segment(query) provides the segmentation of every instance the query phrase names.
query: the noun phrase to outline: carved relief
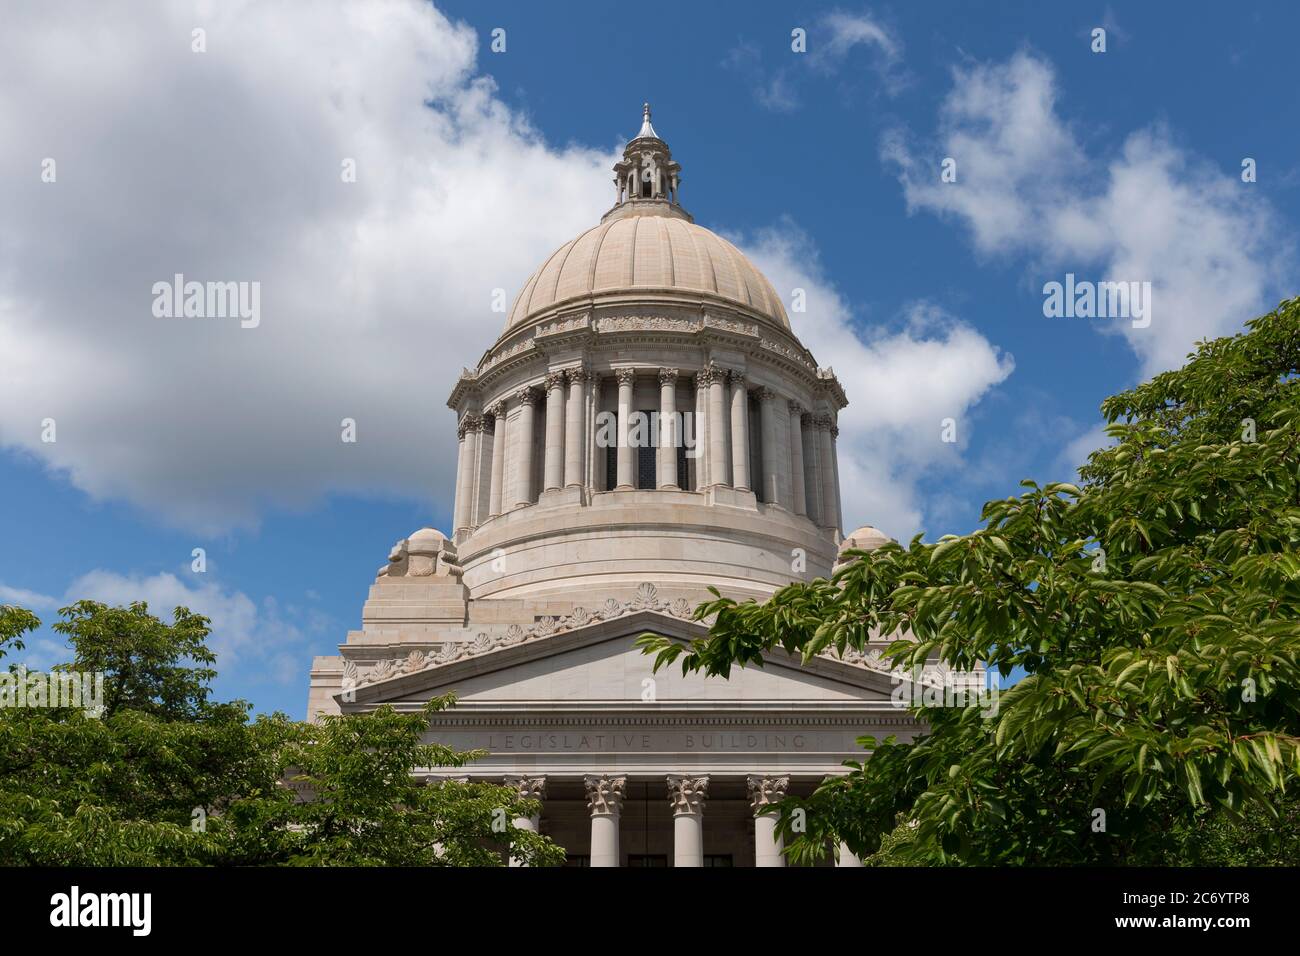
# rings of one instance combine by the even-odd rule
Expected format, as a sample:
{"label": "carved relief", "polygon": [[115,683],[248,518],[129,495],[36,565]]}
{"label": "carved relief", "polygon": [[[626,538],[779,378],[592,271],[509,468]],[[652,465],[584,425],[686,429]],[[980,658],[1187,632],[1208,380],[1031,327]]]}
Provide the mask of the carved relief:
{"label": "carved relief", "polygon": [[598,332],[603,333],[636,331],[692,333],[699,331],[702,325],[694,320],[659,316],[613,316],[601,318],[597,323]]}
{"label": "carved relief", "polygon": [[505,779],[505,785],[514,789],[520,799],[531,800],[541,800],[545,799],[546,781],[546,776],[507,775]]}
{"label": "carved relief", "polygon": [[815,374],[819,371],[814,363],[808,360],[802,353],[795,349],[780,343],[767,339],[762,339],[759,345],[762,349],[776,353],[798,364],[802,367]]}
{"label": "carved relief", "polygon": [[627,780],[625,776],[606,776],[586,775],[584,781],[588,805],[591,815],[620,815],[625,797]]}
{"label": "carved relief", "polygon": [[674,815],[702,813],[707,796],[709,780],[709,776],[668,775],[667,780],[668,796]]}
{"label": "carved relief", "polygon": [[776,804],[786,796],[790,781],[790,776],[770,777],[766,776],[750,775],[747,779],[747,788],[752,810],[756,815],[765,808]]}
{"label": "carved relief", "polygon": [[538,326],[535,330],[535,337],[544,337],[587,328],[590,323],[588,315],[584,314],[580,316],[557,320],[545,326]]}
{"label": "carved relief", "polygon": [[759,334],[758,325],[736,320],[707,315],[703,319],[703,327],[757,338]]}
{"label": "carved relief", "polygon": [[[528,629],[514,623],[502,634],[492,635],[480,632],[474,639],[441,642],[429,652],[416,651],[402,658],[381,661],[385,666],[381,677],[378,663],[356,679],[358,686],[374,683],[391,677],[414,673],[533,640],[552,636],[602,621],[611,620],[641,611],[654,611],[685,620],[693,619],[694,606],[683,597],[670,601],[659,598],[656,586],[648,582],[640,585],[632,599],[621,603],[611,597],[598,609],[576,608],[567,616],[542,616]],[[460,568],[447,572],[459,575]]]}

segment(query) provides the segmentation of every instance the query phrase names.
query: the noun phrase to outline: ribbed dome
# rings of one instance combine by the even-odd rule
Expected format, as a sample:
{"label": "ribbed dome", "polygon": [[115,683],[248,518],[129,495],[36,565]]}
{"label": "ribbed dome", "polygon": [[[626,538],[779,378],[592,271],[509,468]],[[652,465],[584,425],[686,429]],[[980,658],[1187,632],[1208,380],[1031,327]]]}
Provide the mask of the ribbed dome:
{"label": "ribbed dome", "polygon": [[734,246],[708,230],[682,218],[649,212],[608,219],[557,249],[528,280],[514,303],[506,327],[507,332],[536,315],[569,298],[633,290],[665,290],[709,295],[753,310],[788,330],[790,326],[784,306],[769,281]]}

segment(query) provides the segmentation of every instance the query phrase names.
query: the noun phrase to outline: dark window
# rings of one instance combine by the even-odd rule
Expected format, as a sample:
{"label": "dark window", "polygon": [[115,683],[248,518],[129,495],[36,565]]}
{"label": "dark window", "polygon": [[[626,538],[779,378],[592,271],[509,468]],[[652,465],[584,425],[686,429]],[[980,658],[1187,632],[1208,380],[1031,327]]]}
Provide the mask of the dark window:
{"label": "dark window", "polygon": [[629,854],[628,859],[628,867],[653,868],[667,868],[667,855],[635,854]]}
{"label": "dark window", "polygon": [[606,473],[605,490],[610,491],[615,490],[617,483],[617,447],[610,446],[605,449],[606,455]]}
{"label": "dark window", "polygon": [[565,857],[564,867],[590,867],[590,855],[580,855],[570,854]]}
{"label": "dark window", "polygon": [[676,463],[677,485],[684,490],[690,490],[688,461],[686,455],[687,450],[683,444],[679,444],[677,448]]}
{"label": "dark window", "polygon": [[636,447],[637,460],[637,488],[643,490],[654,490],[657,486],[657,448],[651,445]]}
{"label": "dark window", "polygon": [[733,867],[733,857],[729,854],[707,854],[703,856],[703,867]]}

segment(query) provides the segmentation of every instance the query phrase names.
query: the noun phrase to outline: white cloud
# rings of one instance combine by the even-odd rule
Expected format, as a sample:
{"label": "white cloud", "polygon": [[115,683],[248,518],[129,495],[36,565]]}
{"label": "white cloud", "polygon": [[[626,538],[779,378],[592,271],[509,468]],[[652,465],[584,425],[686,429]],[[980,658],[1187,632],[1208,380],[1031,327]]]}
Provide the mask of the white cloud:
{"label": "white cloud", "polygon": [[[795,288],[806,290],[808,311],[791,316],[797,334],[822,364],[831,365],[845,388],[850,405],[840,413],[839,460],[845,527],[873,524],[903,541],[927,526],[928,512],[916,486],[925,473],[958,466],[971,432],[970,413],[982,396],[1012,373],[1015,361],[975,330],[932,304],[915,302],[896,325],[856,330],[851,308],[822,270],[814,244],[792,223],[788,221],[751,237],[735,239],[788,302]],[[941,441],[942,420],[953,417],[957,426],[957,444]]]}
{"label": "white cloud", "polygon": [[749,41],[741,40],[724,58],[723,65],[743,76],[753,88],[755,98],[762,107],[778,112],[791,112],[801,105],[799,89],[805,76],[805,67],[824,77],[846,74],[845,68],[857,50],[863,51],[863,59],[885,92],[893,97],[907,84],[907,77],[901,66],[903,46],[900,38],[875,15],[864,12],[851,13],[836,9],[822,16],[806,28],[806,52],[796,52],[792,49],[793,39],[783,42],[774,59],[777,66],[769,68],[759,47]]}
{"label": "white cloud", "polygon": [[[595,221],[608,203],[611,151],[550,146],[475,73],[476,37],[417,0],[345,5],[323,18],[308,6],[224,3],[193,12],[164,3],[123,18],[106,6],[86,4],[75,19],[49,19],[37,6],[11,8],[0,44],[0,133],[11,146],[0,154],[0,357],[0,443],[31,453],[95,498],[126,500],[167,522],[209,533],[255,524],[266,507],[306,507],[328,493],[376,492],[445,503],[454,485],[454,420],[444,404],[451,380],[498,335],[505,317],[488,309],[493,288],[512,295],[545,254]],[[915,483],[923,468],[956,460],[960,450],[937,442],[940,419],[961,416],[1011,370],[1011,361],[965,324],[919,307],[894,328],[855,333],[850,309],[817,265],[811,242],[786,224],[754,237],[750,250],[779,288],[806,287],[811,303],[796,328],[823,363],[834,363],[853,400],[842,426],[846,522],[872,521],[904,537],[923,522]],[[187,602],[220,620],[224,654],[258,646],[277,610],[212,585],[191,587],[175,576],[125,577],[102,571],[80,582],[107,600],[148,599],[162,609]],[[241,330],[237,319],[165,320],[151,315],[152,285],[179,272],[192,279],[261,281],[262,324]],[[892,63],[900,47],[873,19],[837,14],[827,19],[823,56],[843,58],[861,47]],[[358,444],[338,440],[344,417],[357,419]],[[190,52],[194,25],[207,30],[207,53]],[[57,160],[57,183],[39,181],[44,157]],[[57,421],[57,443],[39,441],[44,418]],[[358,182],[341,182],[343,159],[356,159]]]}
{"label": "white cloud", "polygon": [[[981,255],[1024,255],[1034,271],[1035,289],[1069,271],[1094,281],[1151,281],[1154,301],[1150,328],[1135,328],[1129,321],[1025,318],[1038,326],[1051,321],[1093,321],[1101,331],[1123,333],[1148,374],[1180,364],[1197,339],[1231,333],[1275,300],[1290,255],[1267,204],[1232,170],[1225,174],[1181,148],[1168,131],[1158,126],[1133,132],[1110,162],[1091,156],[1057,109],[1058,89],[1049,63],[1022,51],[1003,63],[965,65],[954,70],[953,88],[941,109],[936,144],[923,155],[898,130],[885,138],[882,155],[897,166],[910,211],[923,208],[966,224]],[[939,177],[941,159],[956,159],[958,182],[945,184]]]}
{"label": "white cloud", "polygon": [[[265,505],[302,507],[331,492],[371,491],[426,499],[450,495],[454,468],[454,416],[443,406],[452,381],[499,333],[505,317],[489,310],[493,288],[513,293],[546,253],[594,221],[608,204],[610,152],[548,146],[475,70],[476,36],[418,0],[342,5],[325,17],[310,4],[134,5],[130,17],[111,5],[84,3],[73,13],[51,18],[41,4],[9,5],[0,43],[0,291],[0,445],[27,450],[95,498],[123,498],[170,523],[209,532],[254,524]],[[180,272],[192,279],[261,281],[261,327],[241,330],[237,319],[159,319],[151,316],[152,284]],[[340,421],[348,416],[358,423],[358,444],[340,442]],[[191,29],[207,30],[207,53],[191,53]],[[57,422],[57,443],[41,443],[41,421]],[[343,159],[356,159],[358,182],[342,182]],[[56,160],[57,182],[39,180],[45,157]]]}
{"label": "white cloud", "polygon": [[0,584],[0,604],[8,604],[20,606],[32,610],[43,610],[57,608],[59,602],[57,598],[26,589],[11,587]]}
{"label": "white cloud", "polygon": [[[264,682],[290,686],[301,680],[303,662],[322,641],[342,634],[341,625],[311,605],[284,604],[270,596],[258,601],[241,591],[229,588],[209,575],[189,582],[172,573],[126,574],[98,568],[72,581],[61,598],[0,584],[0,601],[46,612],[85,599],[119,607],[144,600],[152,614],[169,623],[177,606],[210,618],[212,632],[207,644],[218,656],[217,668],[223,681],[242,679],[246,684]],[[55,618],[44,619],[44,628],[25,639],[26,649],[11,655],[31,668],[44,668],[70,660],[70,651],[62,636],[48,630]]]}

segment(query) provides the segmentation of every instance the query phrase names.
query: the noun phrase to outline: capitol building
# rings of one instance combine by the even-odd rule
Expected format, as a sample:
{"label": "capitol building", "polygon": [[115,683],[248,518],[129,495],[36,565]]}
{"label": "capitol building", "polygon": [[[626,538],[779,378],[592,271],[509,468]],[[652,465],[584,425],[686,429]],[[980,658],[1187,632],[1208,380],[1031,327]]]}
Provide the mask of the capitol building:
{"label": "capitol building", "polygon": [[[448,534],[426,527],[397,542],[370,588],[359,629],[349,632],[337,655],[314,659],[308,714],[363,712],[384,704],[415,712],[430,698],[454,692],[459,701],[433,718],[428,741],[489,754],[463,769],[429,768],[427,778],[463,777],[507,784],[542,803],[540,816],[515,822],[554,839],[577,866],[781,866],[785,861],[768,807],[788,796],[805,795],[864,753],[854,742],[863,735],[911,737],[923,728],[890,698],[898,681],[879,661],[878,648],[819,656],[806,664],[779,651],[723,680],[668,668],[656,674],[634,640],[648,631],[686,642],[708,632],[692,613],[714,587],[727,597],[763,601],[786,583],[830,576],[843,549],[875,547],[887,539],[871,527],[843,535],[836,419],[849,400],[844,385],[801,344],[779,292],[735,246],[695,222],[681,203],[682,171],[645,107],[641,129],[614,168],[614,203],[597,224],[556,249],[524,283],[495,342],[455,382],[447,402],[458,422],[453,522]],[[835,848],[835,865],[861,865],[845,848]]]}

